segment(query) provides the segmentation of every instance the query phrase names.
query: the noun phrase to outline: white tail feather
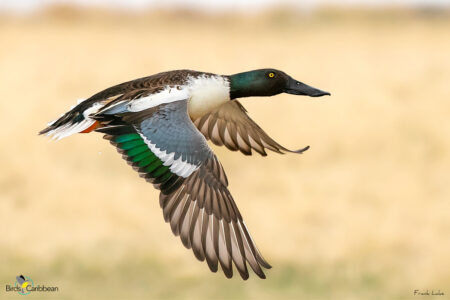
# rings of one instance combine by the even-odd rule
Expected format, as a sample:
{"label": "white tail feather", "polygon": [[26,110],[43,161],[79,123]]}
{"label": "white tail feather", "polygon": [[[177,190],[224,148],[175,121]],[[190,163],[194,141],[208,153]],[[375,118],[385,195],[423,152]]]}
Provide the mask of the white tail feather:
{"label": "white tail feather", "polygon": [[45,135],[50,136],[51,136],[53,140],[59,140],[63,138],[67,137],[73,134],[78,133],[84,130],[85,130],[91,126],[95,123],[95,120],[90,119],[86,119],[81,122],[72,124],[67,124],[63,126],[50,131]]}
{"label": "white tail feather", "polygon": [[[70,122],[54,129],[45,134],[50,137],[54,140],[59,140],[63,138],[67,137],[76,133],[79,133],[87,129],[95,123],[96,121],[91,118],[90,119],[90,115],[96,112],[104,105],[100,103],[96,103],[82,112],[85,119],[80,122],[75,122],[77,123]],[[49,126],[55,122],[56,121],[49,122]],[[80,103],[82,100],[81,98],[78,102]]]}

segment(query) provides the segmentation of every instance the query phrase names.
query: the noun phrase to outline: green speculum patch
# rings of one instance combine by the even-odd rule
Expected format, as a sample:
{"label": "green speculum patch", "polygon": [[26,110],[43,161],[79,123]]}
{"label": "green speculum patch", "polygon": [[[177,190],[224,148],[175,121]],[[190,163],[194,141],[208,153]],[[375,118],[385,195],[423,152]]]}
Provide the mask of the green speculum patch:
{"label": "green speculum patch", "polygon": [[158,183],[162,183],[168,181],[174,174],[170,170],[169,166],[164,166],[162,161],[149,149],[147,145],[144,141],[139,134],[134,133],[130,133],[114,137],[113,141],[117,143],[117,147],[120,149],[125,150],[126,156],[133,162],[133,166],[140,167],[142,172],[149,174],[151,178],[156,179]]}

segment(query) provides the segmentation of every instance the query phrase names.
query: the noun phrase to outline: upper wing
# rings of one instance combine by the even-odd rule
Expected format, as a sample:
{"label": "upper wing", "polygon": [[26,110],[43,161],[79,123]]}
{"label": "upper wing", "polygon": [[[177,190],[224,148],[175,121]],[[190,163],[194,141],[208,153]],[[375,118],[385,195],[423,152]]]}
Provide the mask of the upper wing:
{"label": "upper wing", "polygon": [[142,111],[131,113],[124,110],[120,112],[108,110],[94,117],[110,124],[96,130],[106,134],[105,138],[111,141],[127,161],[147,180],[161,190],[160,201],[165,220],[170,223],[173,233],[180,236],[183,243],[187,248],[192,248],[195,255],[201,261],[206,260],[212,272],[216,272],[219,263],[227,277],[233,276],[232,263],[234,263],[242,278],[248,279],[247,262],[259,277],[266,278],[261,267],[270,268],[269,264],[263,259],[252,239],[237,207],[227,187],[228,183],[222,166],[207,144],[206,140],[196,128],[188,117],[186,99],[149,108]]}
{"label": "upper wing", "polygon": [[263,156],[267,155],[265,148],[278,153],[290,152],[297,153],[301,153],[307,150],[310,146],[297,150],[290,150],[280,145],[266,134],[247,114],[246,109],[236,100],[232,100],[224,104],[207,114],[194,120],[194,123],[204,136],[218,146],[224,145],[229,149],[233,151],[239,150],[246,155],[252,155],[252,148]]}

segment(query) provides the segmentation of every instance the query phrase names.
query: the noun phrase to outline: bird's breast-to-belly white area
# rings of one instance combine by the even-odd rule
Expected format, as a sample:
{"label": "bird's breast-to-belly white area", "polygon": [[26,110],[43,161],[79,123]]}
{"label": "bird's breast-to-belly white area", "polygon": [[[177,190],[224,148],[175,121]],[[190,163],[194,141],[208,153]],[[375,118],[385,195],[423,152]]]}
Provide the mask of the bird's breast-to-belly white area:
{"label": "bird's breast-to-belly white area", "polygon": [[230,89],[228,80],[221,76],[210,76],[204,75],[199,77],[193,77],[189,78],[188,83],[190,94],[188,105],[188,111],[191,118],[197,118],[202,116],[217,107],[230,100],[229,93]]}

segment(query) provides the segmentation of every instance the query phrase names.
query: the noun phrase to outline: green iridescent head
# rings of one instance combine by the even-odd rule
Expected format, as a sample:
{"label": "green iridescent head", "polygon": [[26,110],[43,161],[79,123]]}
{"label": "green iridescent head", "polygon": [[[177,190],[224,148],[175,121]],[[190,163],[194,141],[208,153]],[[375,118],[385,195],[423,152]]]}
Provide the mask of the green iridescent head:
{"label": "green iridescent head", "polygon": [[281,93],[287,93],[297,95],[304,95],[314,97],[318,97],[326,95],[330,95],[330,93],[317,89],[295,80],[284,72],[274,69],[258,69],[260,70],[255,70],[236,74],[229,76],[230,84],[230,99],[254,96],[272,96]]}

